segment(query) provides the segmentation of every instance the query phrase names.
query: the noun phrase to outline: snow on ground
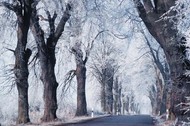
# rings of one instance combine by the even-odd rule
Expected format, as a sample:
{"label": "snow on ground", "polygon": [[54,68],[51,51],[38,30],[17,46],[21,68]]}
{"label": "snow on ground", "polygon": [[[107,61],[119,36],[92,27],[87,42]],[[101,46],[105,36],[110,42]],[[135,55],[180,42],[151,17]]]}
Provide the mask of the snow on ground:
{"label": "snow on ground", "polygon": [[172,120],[166,120],[166,116],[168,115],[164,114],[163,115],[157,116],[155,116],[153,117],[156,123],[156,126],[175,126],[175,124],[176,122]]}

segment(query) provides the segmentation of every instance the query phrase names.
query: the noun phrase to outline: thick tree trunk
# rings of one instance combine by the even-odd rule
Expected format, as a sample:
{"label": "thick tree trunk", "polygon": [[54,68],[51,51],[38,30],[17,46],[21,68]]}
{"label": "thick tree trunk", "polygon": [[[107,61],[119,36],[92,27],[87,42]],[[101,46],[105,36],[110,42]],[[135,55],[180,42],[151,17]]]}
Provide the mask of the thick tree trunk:
{"label": "thick tree trunk", "polygon": [[106,83],[105,88],[106,102],[106,112],[109,112],[107,113],[112,114],[113,110],[113,75],[114,71],[113,73],[113,68],[109,67],[108,68],[106,71]]}
{"label": "thick tree trunk", "polygon": [[58,84],[56,80],[54,69],[56,60],[55,57],[55,51],[50,48],[49,48],[45,54],[47,55],[45,55],[40,49],[39,57],[41,65],[41,79],[44,85],[44,92],[43,96],[44,102],[44,114],[42,118],[40,119],[44,122],[53,121],[57,119],[56,113],[57,107],[58,109],[57,102],[57,93],[56,95]]}
{"label": "thick tree trunk", "polygon": [[28,67],[28,60],[31,54],[31,50],[27,49],[28,50],[23,50],[19,47],[17,47],[15,51],[15,56],[16,58],[14,70],[16,82],[18,93],[18,113],[17,124],[26,123],[30,122],[29,116],[29,112],[28,95],[28,74],[29,76]]}
{"label": "thick tree trunk", "polygon": [[76,70],[77,86],[77,108],[75,116],[83,116],[87,115],[87,108],[86,99],[85,90],[86,72],[86,68],[84,64],[78,64]]}
{"label": "thick tree trunk", "polygon": [[[165,53],[170,69],[170,79],[171,79],[170,83],[172,84],[171,95],[170,100],[172,101],[167,104],[167,109],[169,109],[171,114],[171,119],[173,119],[177,116],[179,120],[185,120],[189,113],[190,112],[184,113],[185,112],[180,110],[183,106],[178,105],[181,103],[185,103],[186,101],[186,97],[190,95],[190,86],[187,82],[190,80],[189,77],[185,76],[185,72],[189,69],[189,63],[186,63],[184,59],[185,55],[184,53],[184,49],[181,48],[182,43],[181,40],[182,37],[178,35],[178,32],[176,26],[175,28],[175,23],[176,19],[160,19],[160,15],[161,16],[172,7],[175,3],[175,1],[171,0],[159,0],[157,6],[157,11],[152,11],[153,7],[150,1],[146,1],[144,0],[144,4],[142,4],[139,0],[138,3],[134,0],[137,6],[138,11],[141,18],[145,24],[150,33],[159,43],[163,49]],[[173,16],[177,13],[176,12],[171,10],[167,15],[168,16]]]}

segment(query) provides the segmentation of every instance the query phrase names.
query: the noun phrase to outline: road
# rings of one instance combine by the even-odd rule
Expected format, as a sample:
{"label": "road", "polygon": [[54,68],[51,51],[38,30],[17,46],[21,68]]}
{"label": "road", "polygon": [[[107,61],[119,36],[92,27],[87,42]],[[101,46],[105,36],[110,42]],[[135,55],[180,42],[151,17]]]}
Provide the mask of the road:
{"label": "road", "polygon": [[82,122],[84,123],[73,124],[61,125],[64,126],[154,126],[153,119],[151,116],[147,115],[124,115],[120,116],[111,116],[95,119],[94,119],[90,121]]}

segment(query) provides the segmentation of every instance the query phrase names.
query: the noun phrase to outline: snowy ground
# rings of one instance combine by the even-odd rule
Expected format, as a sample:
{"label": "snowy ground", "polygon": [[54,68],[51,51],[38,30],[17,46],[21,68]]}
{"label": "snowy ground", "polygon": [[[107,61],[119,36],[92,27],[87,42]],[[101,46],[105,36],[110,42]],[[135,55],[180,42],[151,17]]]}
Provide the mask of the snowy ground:
{"label": "snowy ground", "polygon": [[175,121],[170,120],[166,120],[166,114],[162,115],[153,117],[156,122],[156,126],[175,126]]}

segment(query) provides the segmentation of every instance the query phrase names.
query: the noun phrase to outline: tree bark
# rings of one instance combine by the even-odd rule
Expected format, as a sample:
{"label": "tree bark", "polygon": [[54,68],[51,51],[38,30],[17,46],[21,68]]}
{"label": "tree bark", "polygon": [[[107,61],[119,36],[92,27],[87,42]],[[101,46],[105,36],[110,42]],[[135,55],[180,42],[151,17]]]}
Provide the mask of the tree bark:
{"label": "tree bark", "polygon": [[113,110],[113,82],[114,78],[113,80],[114,76],[114,70],[110,64],[108,63],[106,67],[106,82],[105,89],[106,103],[106,112],[109,112],[107,113],[112,114]]}
{"label": "tree bark", "polygon": [[77,86],[77,108],[75,116],[82,116],[87,115],[87,107],[86,100],[85,89],[86,73],[86,69],[85,64],[78,64],[76,70]]}
{"label": "tree bark", "polygon": [[106,112],[106,106],[105,93],[105,83],[102,83],[101,86],[101,94],[100,98],[101,102],[101,107],[103,112]]}
{"label": "tree bark", "polygon": [[47,122],[57,120],[56,111],[58,107],[57,104],[57,90],[58,84],[56,80],[54,68],[55,68],[56,61],[55,52],[55,48],[60,37],[64,29],[65,24],[70,17],[70,16],[69,12],[71,8],[69,4],[68,4],[64,13],[57,27],[57,29],[55,29],[55,20],[57,16],[56,12],[51,18],[51,14],[47,11],[48,20],[50,29],[50,34],[46,41],[45,40],[44,36],[44,32],[40,26],[39,23],[39,19],[37,14],[36,5],[34,8],[32,13],[31,24],[31,29],[35,38],[38,49],[38,56],[41,68],[41,80],[44,86],[44,92],[43,96],[44,102],[44,114],[42,118],[40,119],[44,122]]}
{"label": "tree bark", "polygon": [[29,73],[28,68],[28,60],[31,54],[31,49],[23,50],[18,49],[21,47],[17,47],[15,51],[15,58],[16,58],[14,70],[15,78],[16,83],[18,92],[18,113],[17,124],[26,123],[30,122],[29,116],[29,112],[28,95],[28,77]]}
{"label": "tree bark", "polygon": [[77,82],[77,108],[75,116],[86,116],[87,114],[87,108],[85,87],[86,83],[86,66],[85,66],[88,59],[88,58],[89,55],[86,55],[83,61],[83,53],[81,49],[81,42],[77,41],[76,41],[75,45],[72,48],[72,52],[75,56],[76,66],[76,73],[75,71]]}
{"label": "tree bark", "polygon": [[[167,109],[169,109],[171,114],[170,114],[173,119],[177,117],[178,117],[179,120],[185,120],[186,118],[189,114],[189,112],[185,113],[184,112],[180,110],[182,106],[175,107],[181,103],[185,103],[186,101],[185,97],[190,95],[190,86],[187,82],[189,81],[189,77],[184,76],[186,70],[190,69],[189,68],[188,64],[185,63],[183,57],[185,57],[184,53],[181,49],[181,36],[179,36],[176,26],[177,19],[169,19],[171,18],[162,19],[161,16],[170,9],[170,7],[174,6],[176,1],[170,0],[164,1],[166,0],[159,0],[157,4],[157,9],[155,12],[153,6],[150,1],[142,0],[144,1],[143,5],[139,0],[134,0],[135,3],[140,17],[143,21],[152,36],[156,39],[163,49],[165,53],[170,69],[170,77],[171,81],[169,82],[173,85],[172,88],[172,93],[170,98],[171,102],[167,104]],[[165,15],[170,16],[175,16],[176,13],[175,10],[171,10]]]}

